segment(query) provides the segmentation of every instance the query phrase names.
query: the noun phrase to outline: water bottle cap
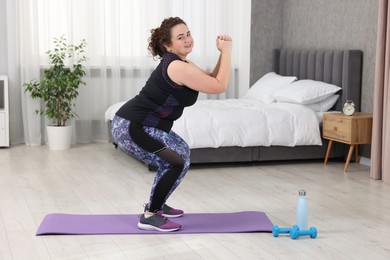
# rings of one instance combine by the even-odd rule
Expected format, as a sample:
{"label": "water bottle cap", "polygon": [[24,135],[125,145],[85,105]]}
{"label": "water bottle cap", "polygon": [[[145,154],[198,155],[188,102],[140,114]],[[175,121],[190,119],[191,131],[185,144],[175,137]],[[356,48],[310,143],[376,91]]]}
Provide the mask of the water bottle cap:
{"label": "water bottle cap", "polygon": [[306,191],[304,190],[300,190],[299,192],[299,196],[306,196]]}

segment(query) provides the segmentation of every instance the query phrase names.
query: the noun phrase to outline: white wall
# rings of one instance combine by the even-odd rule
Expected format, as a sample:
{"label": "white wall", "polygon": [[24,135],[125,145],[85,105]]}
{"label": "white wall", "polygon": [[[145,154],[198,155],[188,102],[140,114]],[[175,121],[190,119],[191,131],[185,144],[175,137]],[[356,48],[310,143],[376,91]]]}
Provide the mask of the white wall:
{"label": "white wall", "polygon": [[0,0],[0,51],[0,74],[3,75],[7,75],[8,69],[7,62],[8,64],[7,49],[7,24],[6,9],[7,11],[6,4],[6,0]]}

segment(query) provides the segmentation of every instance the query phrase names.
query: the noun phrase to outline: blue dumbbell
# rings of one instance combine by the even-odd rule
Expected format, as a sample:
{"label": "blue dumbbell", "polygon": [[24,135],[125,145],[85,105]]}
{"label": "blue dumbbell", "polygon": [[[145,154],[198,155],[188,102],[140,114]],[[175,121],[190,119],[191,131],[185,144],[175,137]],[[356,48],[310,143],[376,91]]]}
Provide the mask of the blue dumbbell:
{"label": "blue dumbbell", "polygon": [[283,233],[287,233],[287,234],[291,232],[291,230],[296,229],[294,230],[299,230],[299,227],[296,225],[295,225],[291,228],[280,228],[276,225],[274,225],[272,229],[272,232],[274,237],[278,237],[279,234]]}
{"label": "blue dumbbell", "polygon": [[310,238],[316,238],[317,236],[317,229],[314,227],[310,227],[309,230],[298,230],[294,229],[290,232],[290,236],[292,239],[296,239],[297,237],[302,236],[310,235]]}

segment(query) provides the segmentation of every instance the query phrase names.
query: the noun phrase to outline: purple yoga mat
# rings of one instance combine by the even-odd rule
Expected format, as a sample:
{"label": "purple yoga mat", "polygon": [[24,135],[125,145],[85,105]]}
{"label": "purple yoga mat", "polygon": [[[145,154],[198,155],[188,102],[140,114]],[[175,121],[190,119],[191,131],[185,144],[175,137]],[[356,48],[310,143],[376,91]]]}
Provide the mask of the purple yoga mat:
{"label": "purple yoga mat", "polygon": [[255,232],[271,232],[273,225],[264,212],[246,211],[245,212],[225,213],[185,213],[182,217],[172,219],[172,221],[182,224],[182,228],[179,231],[171,232],[147,231],[138,229],[137,225],[139,214],[125,215],[88,215],[66,214],[50,214],[46,215],[37,231],[36,235],[80,235],[103,234],[139,234],[198,233],[232,233]]}

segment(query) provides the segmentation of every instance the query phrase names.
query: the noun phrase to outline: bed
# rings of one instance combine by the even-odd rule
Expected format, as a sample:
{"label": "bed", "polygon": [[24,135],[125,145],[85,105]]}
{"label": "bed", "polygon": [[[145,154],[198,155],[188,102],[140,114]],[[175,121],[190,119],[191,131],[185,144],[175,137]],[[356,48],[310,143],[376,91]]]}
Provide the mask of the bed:
{"label": "bed", "polygon": [[[325,98],[317,102],[304,100],[301,96],[295,97],[299,91],[293,91],[294,87],[299,90],[315,83],[319,90],[323,91],[323,84],[329,93],[320,93],[327,95],[326,101],[336,96],[333,100],[328,112],[340,111],[346,100],[353,100],[358,112],[360,108],[362,56],[361,50],[300,50],[278,49],[273,51],[273,71],[265,75],[255,83],[244,97],[239,99],[215,100],[199,100],[191,107],[185,109],[182,117],[176,121],[172,129],[186,140],[191,149],[191,163],[214,163],[314,159],[324,158],[328,141],[321,138],[321,116],[324,111],[314,112],[313,106],[324,102]],[[277,86],[279,90],[273,89],[271,101],[263,91],[261,98],[252,98],[253,94],[260,90],[259,85],[264,86],[264,82],[272,82],[272,87]],[[329,158],[342,158],[346,153],[344,145],[340,144],[332,147]],[[110,130],[110,121],[123,102],[108,107],[105,116]],[[309,88],[311,93],[316,88]]]}

